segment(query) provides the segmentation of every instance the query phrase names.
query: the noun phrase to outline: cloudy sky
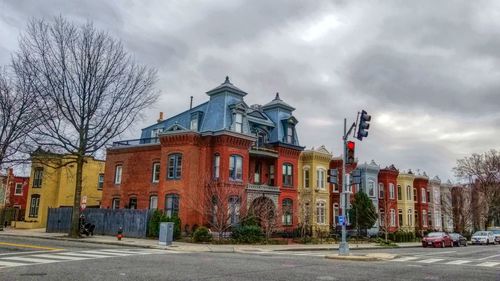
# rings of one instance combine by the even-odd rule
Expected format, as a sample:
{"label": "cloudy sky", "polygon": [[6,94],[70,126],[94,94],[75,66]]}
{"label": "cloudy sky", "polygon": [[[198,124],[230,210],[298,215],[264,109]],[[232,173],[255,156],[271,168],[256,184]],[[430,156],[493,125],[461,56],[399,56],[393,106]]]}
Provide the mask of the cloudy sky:
{"label": "cloudy sky", "polygon": [[[161,92],[161,99],[134,128],[139,129],[157,120],[159,110],[169,117],[188,108],[191,94],[196,105],[207,100],[205,92],[219,85],[228,74],[234,84],[250,94],[246,97],[247,104],[268,103],[278,91],[282,99],[296,108],[295,114],[299,121],[298,131],[301,144],[308,147],[324,145],[336,155],[340,154],[343,118],[354,121],[357,111],[364,109],[373,116],[369,137],[357,145],[357,156],[361,162],[374,160],[382,166],[394,164],[399,168],[426,171],[430,176],[439,175],[443,179],[453,178],[452,169],[457,159],[474,152],[483,152],[491,148],[500,149],[500,1],[253,1],[122,1],[45,1],[0,0],[0,66],[9,64],[11,53],[17,50],[17,40],[30,18],[51,17],[61,15],[78,22],[92,21],[98,26],[121,40],[138,61],[158,69],[159,77],[157,87]],[[128,133],[124,138],[139,138],[137,131]]]}

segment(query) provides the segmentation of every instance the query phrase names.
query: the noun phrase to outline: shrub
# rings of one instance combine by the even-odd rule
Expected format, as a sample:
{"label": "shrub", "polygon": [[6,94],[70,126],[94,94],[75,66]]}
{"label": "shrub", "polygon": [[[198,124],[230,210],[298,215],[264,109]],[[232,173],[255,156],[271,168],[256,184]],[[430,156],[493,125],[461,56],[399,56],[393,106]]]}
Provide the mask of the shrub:
{"label": "shrub", "polygon": [[196,229],[193,234],[193,238],[194,242],[209,242],[212,240],[212,236],[208,229],[206,227],[202,226]]}
{"label": "shrub", "polygon": [[263,239],[263,234],[261,230],[258,226],[250,225],[246,225],[248,226],[242,226],[234,229],[232,233],[232,239],[239,243],[258,243],[262,241]]}
{"label": "shrub", "polygon": [[163,211],[156,209],[151,216],[148,223],[148,235],[151,237],[158,237],[159,235],[160,223],[163,222],[174,222],[174,228],[173,239],[175,240],[181,237],[181,219],[176,216],[175,216],[171,218],[166,216],[163,212]]}

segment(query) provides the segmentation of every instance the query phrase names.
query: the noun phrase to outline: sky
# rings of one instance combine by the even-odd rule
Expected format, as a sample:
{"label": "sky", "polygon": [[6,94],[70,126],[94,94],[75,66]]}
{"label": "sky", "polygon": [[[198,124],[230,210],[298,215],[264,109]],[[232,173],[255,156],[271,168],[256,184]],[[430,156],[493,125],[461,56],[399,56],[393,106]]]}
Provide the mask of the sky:
{"label": "sky", "polygon": [[161,91],[159,101],[144,113],[144,117],[120,139],[140,138],[140,129],[155,122],[161,110],[169,117],[188,109],[190,96],[194,96],[194,106],[209,99],[205,92],[221,84],[227,74],[233,84],[249,93],[245,98],[247,104],[264,104],[272,100],[278,91],[284,101],[296,108],[294,114],[299,121],[297,128],[300,144],[309,148],[324,145],[336,156],[341,154],[343,119],[354,122],[358,111],[365,109],[372,117],[368,138],[356,143],[356,154],[360,163],[374,161],[382,167],[393,164],[401,170],[425,171],[431,178],[438,174],[442,180],[454,179],[452,169],[458,159],[475,152],[480,153],[500,147],[500,1],[296,1],[292,0],[214,1],[134,1],[0,0],[0,65],[9,65],[11,54],[18,49],[18,39],[31,18],[52,18],[60,15],[78,23],[90,21],[122,42],[138,63],[158,69],[157,90]]}

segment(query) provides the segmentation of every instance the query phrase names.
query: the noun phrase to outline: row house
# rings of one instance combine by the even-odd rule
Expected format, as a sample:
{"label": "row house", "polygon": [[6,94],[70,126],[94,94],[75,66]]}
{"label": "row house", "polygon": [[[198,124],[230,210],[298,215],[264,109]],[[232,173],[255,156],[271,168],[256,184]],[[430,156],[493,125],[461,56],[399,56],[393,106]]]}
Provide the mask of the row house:
{"label": "row house", "polygon": [[239,210],[243,203],[250,209],[265,205],[281,211],[281,225],[284,230],[295,228],[298,221],[298,183],[299,155],[304,148],[300,147],[296,127],[298,121],[293,114],[294,108],[282,100],[277,92],[273,100],[266,104],[248,106],[243,98],[248,94],[234,85],[227,79],[219,86],[206,93],[210,100],[165,120],[160,119],[157,123],[143,129],[139,140],[115,142],[107,151],[107,157],[102,204],[103,208],[112,208],[163,209],[168,216],[179,215],[186,231],[196,226],[207,224],[209,218],[196,209],[202,206],[203,187],[209,182],[218,182],[230,185],[243,193],[245,198],[236,194],[231,200],[231,223],[237,223]]}
{"label": "row house", "polygon": [[[333,157],[330,162],[330,169],[337,169],[338,175],[339,175],[337,179],[338,183],[336,184],[330,184],[330,201],[331,207],[329,211],[330,222],[329,223],[332,229],[340,230],[340,227],[338,217],[340,216],[344,216],[349,224],[349,215],[347,211],[342,208],[340,196],[343,191],[343,180],[341,176],[343,168],[343,161],[342,157]],[[353,199],[353,196],[356,192],[356,185],[352,185],[348,184],[345,190],[350,193],[349,204],[348,208],[352,207],[350,203]],[[353,162],[355,163],[346,165],[346,174],[351,173],[357,166],[357,162]]]}
{"label": "row house", "polygon": [[[32,179],[27,190],[27,195],[26,212],[24,221],[15,221],[15,228],[42,228],[47,226],[48,208],[73,207],[75,194],[76,178],[76,165],[74,157],[69,154],[58,154],[38,148],[31,156],[32,161],[30,178]],[[104,175],[104,161],[98,160],[91,157],[86,157],[82,173],[82,202],[89,208],[99,208],[101,203]]]}
{"label": "row house", "polygon": [[29,177],[24,177],[15,175],[13,168],[7,169],[7,173],[5,181],[5,202],[4,206],[7,208],[12,208],[16,209],[15,219],[22,220],[24,217],[27,203],[29,184]]}
{"label": "row house", "polygon": [[398,230],[399,222],[397,214],[398,210],[397,183],[399,172],[392,164],[391,166],[381,169],[378,174],[378,183],[380,196],[379,199],[379,223],[380,227],[384,232],[386,231],[391,233]]}
{"label": "row house", "polygon": [[406,173],[399,173],[397,180],[397,196],[398,216],[399,228],[400,230],[413,232],[415,229],[414,210],[415,212],[415,202],[413,194],[413,187],[415,176],[410,170]]}
{"label": "row house", "polygon": [[428,188],[429,180],[427,176],[424,171],[423,175],[418,174],[415,177],[413,185],[413,193],[415,204],[415,221],[415,230],[422,235],[429,229],[428,216],[429,211],[428,202],[429,195]]}
{"label": "row house", "polygon": [[[359,186],[359,191],[365,192],[371,200],[376,210],[378,210],[380,193],[378,187],[378,174],[380,169],[378,165],[372,160],[369,164],[365,163],[358,166],[359,167],[355,168],[361,172],[361,183]],[[372,226],[374,227],[367,230],[369,235],[376,235],[379,233],[379,229],[380,219]],[[381,217],[379,213],[379,218]]]}
{"label": "row house", "polygon": [[441,185],[441,181],[439,177],[435,175],[435,177],[429,180],[428,191],[428,219],[429,229],[440,231],[442,231],[442,226],[441,213],[442,215],[441,208],[441,194],[440,189]]}
{"label": "row house", "polygon": [[453,186],[449,179],[446,183],[442,183],[440,187],[441,203],[441,212],[442,230],[445,231],[450,232],[454,231],[453,218],[452,197],[451,192]]}
{"label": "row house", "polygon": [[298,185],[300,207],[301,221],[307,225],[312,226],[313,234],[317,231],[327,232],[330,231],[330,209],[332,206],[330,203],[330,186],[328,182],[328,173],[330,162],[332,155],[324,146],[314,149],[306,150],[301,153],[299,163],[299,187]]}

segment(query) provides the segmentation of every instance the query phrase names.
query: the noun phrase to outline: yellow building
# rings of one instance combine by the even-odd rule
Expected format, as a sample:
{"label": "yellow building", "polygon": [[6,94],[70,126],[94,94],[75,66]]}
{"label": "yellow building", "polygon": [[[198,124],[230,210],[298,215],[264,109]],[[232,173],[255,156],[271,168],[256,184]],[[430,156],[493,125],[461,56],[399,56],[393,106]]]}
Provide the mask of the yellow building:
{"label": "yellow building", "polygon": [[299,186],[298,184],[300,206],[299,211],[300,222],[312,227],[313,235],[317,235],[317,231],[328,232],[330,228],[329,222],[330,222],[329,214],[330,202],[328,176],[329,165],[332,155],[323,145],[317,149],[306,150],[301,153],[299,161]]}
{"label": "yellow building", "polygon": [[[15,223],[15,228],[42,228],[46,227],[48,208],[69,207],[73,206],[76,182],[76,163],[71,163],[72,159],[70,155],[64,155],[47,152],[39,149],[32,154],[31,179],[28,194],[25,221]],[[104,173],[105,161],[97,160],[92,157],[87,157],[83,168],[82,189],[82,201],[86,201],[86,207],[99,207],[101,202]]]}
{"label": "yellow building", "polygon": [[398,201],[397,199],[398,213],[399,229],[403,231],[408,231],[415,232],[415,223],[414,219],[415,209],[414,191],[413,184],[415,177],[411,170],[407,173],[399,173],[397,180],[397,189]]}

